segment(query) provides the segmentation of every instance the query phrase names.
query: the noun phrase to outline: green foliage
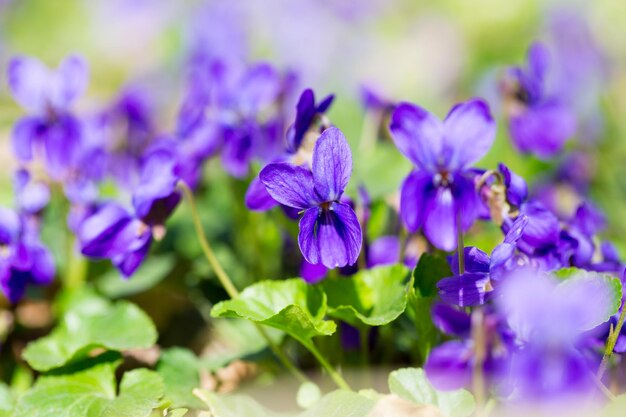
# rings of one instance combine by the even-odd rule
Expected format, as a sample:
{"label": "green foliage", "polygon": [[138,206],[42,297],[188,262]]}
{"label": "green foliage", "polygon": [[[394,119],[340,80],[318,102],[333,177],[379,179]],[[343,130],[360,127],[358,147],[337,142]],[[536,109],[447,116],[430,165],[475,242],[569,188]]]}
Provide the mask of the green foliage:
{"label": "green foliage", "polygon": [[120,362],[114,361],[99,364],[84,370],[67,375],[41,377],[32,389],[21,397],[12,416],[17,417],[83,417],[87,416],[110,417],[148,417],[155,408],[159,406],[164,390],[163,382],[157,373],[146,369],[138,369],[125,373],[120,383],[118,396],[115,381],[115,369]]}
{"label": "green foliage", "polygon": [[411,285],[407,288],[406,280],[409,276],[409,270],[403,265],[395,265],[391,266],[384,266],[362,271],[349,278],[329,279],[323,281],[321,285],[328,298],[328,315],[332,317],[343,321],[355,327],[374,326],[380,326],[390,323],[403,313],[407,305],[408,291]]}
{"label": "green foliage", "polygon": [[437,293],[436,283],[442,278],[452,276],[451,269],[444,255],[435,254],[423,253],[416,267],[413,272],[413,275],[416,289],[422,296],[427,297],[435,296]]}
{"label": "green foliage", "polygon": [[151,320],[143,311],[133,304],[123,301],[112,303],[102,301],[91,304],[82,304],[66,313],[57,327],[48,335],[30,343],[23,352],[23,357],[31,367],[39,371],[46,371],[66,365],[70,361],[84,357],[94,348],[102,348],[119,351],[128,349],[143,348],[148,348],[156,342],[157,334],[155,327]]}
{"label": "green foliage", "polygon": [[[297,417],[366,417],[375,405],[375,400],[350,391],[338,390],[324,396],[307,410],[297,415]],[[281,417],[286,415],[269,410],[251,398],[244,395],[223,396],[204,390],[196,390],[196,394],[206,403],[213,415],[221,417]]]}
{"label": "green foliage", "polygon": [[189,350],[182,348],[172,348],[163,352],[157,364],[157,373],[162,377],[165,387],[165,395],[167,399],[171,401],[171,407],[188,407],[196,409],[200,409],[204,406],[192,392],[200,385],[200,379],[199,372],[201,365],[199,359]]}
{"label": "green foliage", "polygon": [[113,299],[123,297],[143,292],[153,287],[164,279],[171,271],[175,264],[175,257],[172,255],[160,255],[154,257],[148,258],[142,266],[133,274],[132,279],[123,279],[118,270],[112,270],[99,278],[96,282],[96,287],[101,294]]}
{"label": "green foliage", "polygon": [[423,370],[416,368],[405,368],[394,371],[390,374],[388,380],[390,392],[406,400],[423,405],[432,405],[440,409],[442,413],[448,417],[465,417],[470,415],[474,412],[475,406],[475,402],[473,396],[467,391],[463,389],[443,392],[435,390],[428,381]]}
{"label": "green foliage", "polygon": [[299,278],[282,281],[263,281],[248,287],[242,292],[239,298],[218,303],[213,309],[211,313],[214,317],[230,317],[243,318],[281,330],[298,340],[305,345],[310,345],[312,337],[334,334],[337,325],[332,321],[324,320],[327,310],[327,302],[325,293],[318,287],[309,285]]}

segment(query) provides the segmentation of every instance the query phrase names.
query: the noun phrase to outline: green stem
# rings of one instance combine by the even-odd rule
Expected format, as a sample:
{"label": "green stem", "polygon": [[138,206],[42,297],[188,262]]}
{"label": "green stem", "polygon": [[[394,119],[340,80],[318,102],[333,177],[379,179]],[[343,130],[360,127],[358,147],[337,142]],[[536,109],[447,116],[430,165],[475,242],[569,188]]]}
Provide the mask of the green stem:
{"label": "green stem", "polygon": [[457,235],[457,249],[458,253],[459,273],[461,276],[465,271],[464,247],[464,240],[462,227],[461,216],[460,212],[458,212],[456,217]]}
{"label": "green stem", "polygon": [[610,358],[612,355],[614,348],[623,326],[626,315],[626,310],[625,306],[622,306],[622,310],[619,319],[615,328],[611,328],[607,342],[604,354],[599,368],[597,374],[597,378],[601,379],[605,372]]}
{"label": "green stem", "polygon": [[74,289],[82,287],[86,281],[88,263],[84,257],[76,253],[75,242],[75,238],[71,237],[70,236],[67,251],[68,251],[65,275],[65,286],[70,289]]}
{"label": "green stem", "polygon": [[348,384],[345,380],[333,367],[324,357],[321,353],[315,346],[311,340],[310,342],[306,343],[302,343],[314,356],[325,370],[326,370],[331,378],[339,388],[347,390],[352,390]]}
{"label": "green stem", "polygon": [[[218,261],[205,235],[192,191],[183,181],[179,181],[178,187],[182,192],[187,201],[190,208],[195,231],[204,255],[215,272],[221,284],[231,299],[235,299],[239,297],[239,293],[235,286]],[[299,381],[304,382],[309,381],[307,377],[294,365],[286,355],[271,339],[265,330],[259,324],[255,323],[255,325],[261,335],[265,340],[270,348],[282,363]]]}

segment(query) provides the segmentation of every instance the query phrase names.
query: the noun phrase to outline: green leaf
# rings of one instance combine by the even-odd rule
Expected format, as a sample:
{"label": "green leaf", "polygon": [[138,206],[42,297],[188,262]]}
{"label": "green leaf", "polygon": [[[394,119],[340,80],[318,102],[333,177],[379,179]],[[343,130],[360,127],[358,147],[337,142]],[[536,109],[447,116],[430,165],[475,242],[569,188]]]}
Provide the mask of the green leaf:
{"label": "green leaf", "polygon": [[305,345],[310,344],[313,337],[334,334],[337,325],[332,321],[323,320],[327,309],[325,293],[318,287],[309,285],[299,278],[280,281],[263,281],[247,287],[241,294],[239,298],[221,302],[215,305],[211,313],[215,317],[228,317],[243,318],[281,330],[295,338]]}
{"label": "green leaf", "polygon": [[[224,347],[201,359],[203,368],[213,371],[225,366],[234,360],[244,358],[262,351],[267,348],[267,342],[263,337],[259,337],[259,332],[256,326],[252,322],[242,319],[223,319],[214,322],[212,330],[212,343]],[[274,328],[267,328],[266,332],[270,338],[274,343],[279,344],[284,337],[284,333]]]}
{"label": "green leaf", "polygon": [[133,304],[125,301],[120,301],[114,304],[106,303],[96,304],[89,308],[82,307],[69,311],[63,318],[60,324],[47,336],[41,338],[29,344],[23,352],[23,356],[30,366],[39,371],[48,371],[54,368],[60,367],[77,358],[83,357],[92,349],[98,347],[118,351],[139,348],[148,348],[156,342],[157,333],[153,323],[143,311]]}
{"label": "green leaf", "polygon": [[[307,410],[297,415],[299,417],[367,417],[377,401],[350,391],[338,390],[324,396]],[[285,414],[270,411],[250,397],[243,395],[232,395],[222,396],[206,390],[195,390],[194,393],[206,403],[212,415],[223,417],[274,417],[285,416]]]}
{"label": "green leaf", "polygon": [[200,385],[200,378],[199,374],[200,362],[193,352],[187,349],[181,348],[172,348],[163,352],[157,364],[157,372],[162,378],[165,385],[165,397],[171,401],[171,407],[188,407],[196,409],[204,408],[202,404],[197,397],[193,395],[193,390]]}
{"label": "green leaf", "polygon": [[465,417],[470,415],[474,412],[475,406],[475,402],[473,396],[467,391],[462,389],[453,391],[440,392],[434,389],[427,379],[423,370],[416,368],[404,368],[392,372],[389,376],[388,381],[390,392],[406,400],[411,401],[417,404],[434,406],[441,410],[443,414],[449,417]]}
{"label": "green leaf", "polygon": [[415,288],[422,296],[427,297],[437,295],[438,291],[436,284],[441,279],[452,275],[451,269],[444,255],[435,254],[423,253],[413,273]]}
{"label": "green leaf", "polygon": [[331,279],[324,280],[321,285],[328,298],[328,315],[341,320],[355,327],[372,326],[380,326],[390,323],[404,312],[407,302],[407,286],[405,282],[409,275],[409,270],[403,265],[399,264],[391,266],[384,266],[362,271],[349,278]]}
{"label": "green leaf", "polygon": [[181,417],[187,414],[188,410],[189,409],[184,408],[181,408],[177,409],[169,410],[165,417]]}
{"label": "green leaf", "polygon": [[432,319],[431,308],[436,297],[425,297],[419,294],[414,289],[408,294],[407,313],[416,329],[413,335],[417,338],[416,343],[416,347],[422,363],[426,360],[432,348],[438,341],[440,333],[433,323]]}
{"label": "green leaf", "polygon": [[316,417],[320,416],[329,417],[367,417],[375,405],[376,401],[372,399],[350,391],[342,390],[338,390],[325,395],[320,401],[297,417]]}
{"label": "green leaf", "polygon": [[161,256],[150,257],[136,272],[130,280],[122,278],[118,270],[112,270],[99,278],[95,283],[96,287],[101,293],[109,298],[119,298],[143,292],[153,287],[165,278],[171,271],[175,264],[175,257],[170,255],[159,255]]}
{"label": "green leaf", "polygon": [[278,417],[280,414],[270,411],[249,396],[237,394],[238,395],[228,395],[222,396],[210,391],[201,389],[197,389],[193,392],[198,398],[204,402],[210,411],[210,416],[227,417]]}
{"label": "green leaf", "polygon": [[577,274],[582,271],[581,269],[574,267],[568,267],[566,268],[562,268],[557,270],[551,273],[559,280],[566,280]]}
{"label": "green leaf", "polygon": [[32,389],[21,397],[13,415],[23,417],[83,417],[87,416],[110,417],[148,417],[154,408],[158,407],[160,399],[163,395],[163,383],[160,377],[155,372],[144,369],[133,370],[124,374],[119,387],[119,395],[116,395],[115,378],[115,369],[120,361],[116,361],[103,363],[69,375],[57,376],[44,376],[40,378]]}
{"label": "green leaf", "polygon": [[11,392],[10,388],[4,383],[0,383],[0,417],[6,417],[11,416],[15,401]]}

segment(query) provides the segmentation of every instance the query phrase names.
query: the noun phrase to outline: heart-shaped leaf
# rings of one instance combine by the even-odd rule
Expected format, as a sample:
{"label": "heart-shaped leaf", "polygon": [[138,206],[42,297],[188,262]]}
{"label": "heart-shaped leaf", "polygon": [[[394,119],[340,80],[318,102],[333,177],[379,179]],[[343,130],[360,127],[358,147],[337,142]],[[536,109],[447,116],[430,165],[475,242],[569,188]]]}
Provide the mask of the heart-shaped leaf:
{"label": "heart-shaped leaf", "polygon": [[171,407],[189,407],[197,409],[202,408],[202,404],[197,397],[193,395],[193,390],[200,385],[200,360],[190,351],[183,348],[172,348],[163,352],[157,364],[157,372],[162,378],[165,385],[165,395],[167,399],[171,401]]}
{"label": "heart-shaped leaf", "polygon": [[60,367],[75,359],[85,356],[89,350],[99,347],[118,351],[139,348],[148,348],[156,342],[157,334],[155,327],[150,318],[134,304],[124,301],[120,301],[114,304],[103,302],[92,304],[91,308],[80,307],[67,312],[58,326],[48,335],[29,344],[24,351],[23,356],[30,366],[39,371],[48,371],[54,368]]}
{"label": "heart-shaped leaf", "polygon": [[319,287],[309,285],[297,278],[281,281],[263,281],[247,287],[241,294],[239,298],[221,302],[215,305],[211,313],[215,317],[230,317],[243,318],[281,330],[295,338],[305,345],[309,345],[313,337],[334,334],[337,325],[331,321],[323,320],[327,310],[326,295]]}
{"label": "heart-shaped leaf", "polygon": [[155,372],[144,369],[137,369],[124,374],[119,387],[119,395],[117,394],[114,371],[120,361],[102,363],[81,371],[72,374],[60,376],[44,376],[39,379],[32,389],[21,397],[13,415],[21,417],[81,417],[88,416],[111,417],[148,417],[159,404],[164,391],[162,379]]}
{"label": "heart-shaped leaf", "polygon": [[328,315],[341,320],[355,327],[372,326],[380,326],[390,323],[403,313],[407,304],[408,290],[406,282],[410,272],[408,268],[401,264],[390,266],[384,266],[362,271],[348,278],[328,279],[323,281],[321,285],[328,297]]}

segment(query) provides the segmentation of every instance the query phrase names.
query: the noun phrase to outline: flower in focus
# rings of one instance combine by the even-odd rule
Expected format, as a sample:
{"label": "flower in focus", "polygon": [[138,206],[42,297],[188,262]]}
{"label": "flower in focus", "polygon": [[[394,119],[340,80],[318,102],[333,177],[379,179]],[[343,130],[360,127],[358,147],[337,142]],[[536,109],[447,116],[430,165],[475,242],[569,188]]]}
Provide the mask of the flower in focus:
{"label": "flower in focus", "polygon": [[71,104],[86,90],[88,79],[87,64],[78,56],[70,55],[64,59],[56,70],[51,70],[35,58],[22,56],[13,58],[9,64],[7,74],[9,86],[14,99],[29,113],[16,124],[13,131],[13,149],[20,162],[29,162],[35,157],[45,160],[48,173],[55,179],[61,179],[77,161],[81,143],[81,123],[70,111]]}
{"label": "flower in focus", "polygon": [[[286,146],[283,152],[272,162],[289,162],[295,165],[305,165],[311,167],[313,149],[321,131],[328,127],[328,121],[324,122],[324,113],[330,108],[335,95],[327,95],[320,103],[316,103],[314,91],[306,88],[301,94],[297,104],[295,122],[289,127],[286,137]],[[257,176],[250,184],[245,197],[246,206],[251,210],[262,211],[270,209],[278,204],[268,193]]]}
{"label": "flower in focus", "polygon": [[495,138],[495,123],[485,102],[476,98],[453,107],[443,122],[423,108],[407,103],[400,103],[393,112],[390,128],[395,144],[404,155],[415,164],[416,169],[404,180],[401,192],[401,217],[408,230],[414,232],[422,228],[425,235],[437,248],[448,251],[456,249],[457,227],[457,215],[463,232],[468,230],[484,208],[475,188],[474,174],[470,169],[471,165],[484,156],[490,148]]}
{"label": "flower in focus", "polygon": [[300,248],[306,261],[312,264],[321,264],[328,268],[342,267],[356,263],[361,249],[362,239],[361,227],[354,211],[348,204],[339,202],[351,175],[352,167],[352,159],[350,149],[344,136],[339,129],[332,127],[325,130],[315,144],[311,169],[286,163],[271,163],[261,171],[260,178],[272,198],[281,204],[305,211],[300,223],[300,229],[298,239]]}
{"label": "flower in focus", "polygon": [[576,131],[576,117],[572,110],[564,99],[550,89],[548,81],[548,72],[550,68],[550,57],[547,49],[542,43],[535,43],[530,48],[528,54],[528,68],[517,67],[509,69],[506,74],[501,87],[505,99],[504,109],[509,121],[509,129],[515,146],[523,153],[531,153],[541,158],[548,159],[561,151],[565,143]]}

